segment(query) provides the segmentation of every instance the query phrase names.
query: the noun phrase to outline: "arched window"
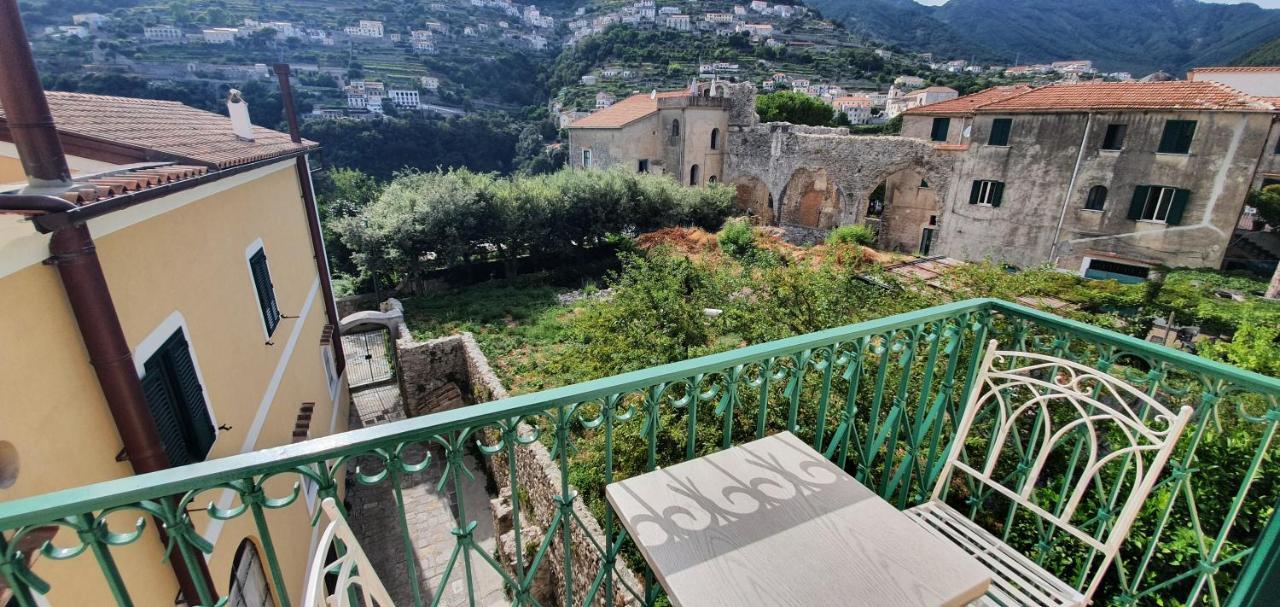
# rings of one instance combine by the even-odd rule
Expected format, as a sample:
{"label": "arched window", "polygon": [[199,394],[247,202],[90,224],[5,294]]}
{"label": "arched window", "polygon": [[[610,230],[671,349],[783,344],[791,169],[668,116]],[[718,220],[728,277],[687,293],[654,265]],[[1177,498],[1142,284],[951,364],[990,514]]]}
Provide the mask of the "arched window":
{"label": "arched window", "polygon": [[678,119],[677,120],[673,120],[671,128],[671,137],[679,137],[681,133],[680,130],[680,123]]}
{"label": "arched window", "polygon": [[1098,185],[1091,188],[1088,194],[1085,206],[1085,210],[1100,211],[1104,209],[1108,191],[1105,186]]}
{"label": "arched window", "polygon": [[719,139],[720,133],[718,128],[714,128],[711,132],[710,139],[710,148],[713,150],[719,150]]}
{"label": "arched window", "polygon": [[695,164],[690,167],[690,179],[689,184],[692,186],[698,186],[700,179],[700,169],[699,165]]}
{"label": "arched window", "polygon": [[717,183],[717,177],[713,175],[708,178],[708,182],[709,184],[713,184]]}
{"label": "arched window", "polygon": [[232,568],[232,576],[227,602],[227,607],[274,607],[275,603],[272,597],[265,572],[255,545],[248,539],[244,539],[241,543],[234,558]]}

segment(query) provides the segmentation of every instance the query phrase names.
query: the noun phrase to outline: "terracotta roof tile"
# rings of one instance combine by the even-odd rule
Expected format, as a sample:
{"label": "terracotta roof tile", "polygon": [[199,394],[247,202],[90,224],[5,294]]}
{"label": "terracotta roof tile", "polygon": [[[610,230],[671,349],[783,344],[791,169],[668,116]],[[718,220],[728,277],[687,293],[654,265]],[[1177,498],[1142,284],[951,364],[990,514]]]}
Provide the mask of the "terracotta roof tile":
{"label": "terracotta roof tile", "polygon": [[1028,92],[1032,88],[1027,85],[1014,85],[993,87],[977,93],[910,109],[904,113],[911,114],[950,115],[972,113],[978,108],[984,105]]}
{"label": "terracotta roof tile", "polygon": [[1037,88],[1024,88],[1019,92],[1009,91],[1005,94],[995,94],[992,89],[956,99],[909,110],[911,114],[1020,113],[1077,112],[1096,110],[1172,110],[1270,112],[1276,109],[1272,104],[1216,82],[1165,81],[1161,82],[1098,82],[1053,85]]}
{"label": "terracotta roof tile", "polygon": [[84,205],[143,190],[202,176],[208,173],[208,168],[204,166],[182,165],[171,165],[153,166],[79,178],[75,180],[76,187],[62,194],[61,197],[73,203]]}
{"label": "terracotta roof tile", "polygon": [[[240,140],[233,135],[229,117],[190,107],[177,102],[63,92],[46,92],[56,126],[60,132],[136,149],[154,152],[185,162],[204,164],[219,169],[271,158],[318,147],[314,142],[304,140],[301,144],[294,144],[287,134],[255,126],[255,142]],[[0,120],[5,116],[0,106]]]}
{"label": "terracotta roof tile", "polygon": [[689,96],[687,90],[658,93],[654,99],[650,94],[639,94],[633,95],[608,107],[593,113],[570,124],[568,128],[619,128],[656,112],[658,108],[657,99]]}
{"label": "terracotta roof tile", "polygon": [[1280,72],[1280,66],[1214,66],[1212,67],[1197,67],[1192,69],[1191,73],[1205,72],[1209,73],[1232,72]]}

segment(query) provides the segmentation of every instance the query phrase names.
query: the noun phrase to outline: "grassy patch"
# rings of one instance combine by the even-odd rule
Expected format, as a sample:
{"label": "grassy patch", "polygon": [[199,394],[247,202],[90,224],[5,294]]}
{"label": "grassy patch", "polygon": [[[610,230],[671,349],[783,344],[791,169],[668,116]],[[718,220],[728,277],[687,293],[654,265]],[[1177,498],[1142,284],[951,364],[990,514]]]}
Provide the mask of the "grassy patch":
{"label": "grassy patch", "polygon": [[512,394],[536,391],[566,383],[568,378],[555,362],[556,355],[567,346],[566,321],[575,313],[574,306],[558,304],[557,296],[570,289],[551,285],[546,275],[538,274],[511,280],[497,280],[436,294],[415,297],[405,301],[407,322],[416,339],[425,340],[465,331],[473,333],[495,371]]}

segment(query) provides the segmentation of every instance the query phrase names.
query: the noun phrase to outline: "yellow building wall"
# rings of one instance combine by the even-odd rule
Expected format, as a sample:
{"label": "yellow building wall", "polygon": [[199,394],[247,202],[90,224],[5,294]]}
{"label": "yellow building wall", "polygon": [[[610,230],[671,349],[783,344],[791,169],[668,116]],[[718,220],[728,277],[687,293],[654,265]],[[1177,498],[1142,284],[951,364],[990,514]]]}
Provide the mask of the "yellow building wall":
{"label": "yellow building wall", "polygon": [[[231,427],[219,432],[209,459],[290,443],[300,404],[314,401],[311,437],[326,435],[336,418],[335,431],[345,431],[349,401],[344,382],[336,403],[331,400],[319,343],[326,318],[297,178],[291,161],[280,170],[96,238],[97,248],[128,342],[134,350],[176,312],[181,314],[217,425]],[[0,439],[14,444],[23,465],[14,486],[0,490],[2,501],[131,474],[128,464],[114,461],[122,445],[93,374],[55,269],[37,264],[0,278],[0,332],[21,347],[0,347],[0,385],[5,392]],[[177,585],[152,532],[142,542],[113,551],[137,605],[172,605]],[[268,514],[272,537],[294,602],[299,600],[313,532],[305,497],[293,505]],[[52,604],[97,604],[108,598],[92,557],[86,554],[70,562],[40,562],[36,571],[54,584]],[[208,563],[219,593],[227,592],[235,550],[245,537],[258,538],[248,513],[235,520],[217,524],[197,515],[197,530],[217,543]],[[247,246],[262,239],[281,313],[297,318],[283,319],[268,344],[246,259]],[[266,485],[269,497],[288,495],[298,478],[279,477]],[[192,502],[202,506],[211,501],[237,506],[229,493],[210,490]],[[164,205],[165,198],[145,204]]]}
{"label": "yellow building wall", "polygon": [[26,176],[19,159],[5,156],[0,156],[0,184],[19,183],[26,181]]}

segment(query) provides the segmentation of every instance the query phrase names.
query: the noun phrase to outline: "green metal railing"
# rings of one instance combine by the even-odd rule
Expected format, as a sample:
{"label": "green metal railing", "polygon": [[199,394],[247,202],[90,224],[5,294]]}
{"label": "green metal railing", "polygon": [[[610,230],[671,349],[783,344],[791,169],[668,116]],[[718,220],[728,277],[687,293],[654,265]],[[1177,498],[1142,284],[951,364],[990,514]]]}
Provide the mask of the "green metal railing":
{"label": "green metal railing", "polygon": [[[34,596],[50,590],[17,549],[24,538],[49,525],[72,530],[42,549],[51,561],[93,557],[118,605],[130,605],[129,592],[112,556],[115,548],[138,540],[149,517],[167,529],[168,549],[182,552],[187,563],[214,549],[197,533],[193,517],[253,518],[275,586],[297,588],[301,580],[284,580],[264,512],[288,506],[300,496],[300,481],[289,495],[268,498],[263,489],[270,479],[289,477],[317,485],[320,497],[337,496],[340,477],[393,490],[406,552],[414,549],[400,488],[405,477],[437,466],[441,486],[452,483],[458,525],[445,574],[436,588],[413,588],[412,604],[438,604],[447,585],[462,578],[471,591],[475,567],[492,567],[503,577],[515,605],[541,605],[531,592],[536,574],[553,558],[552,546],[570,543],[576,527],[586,527],[573,505],[581,499],[597,514],[606,542],[589,542],[601,567],[577,571],[570,550],[562,550],[556,602],[571,605],[660,602],[661,592],[600,494],[607,483],[788,429],[901,509],[925,500],[936,481],[987,340],[1000,339],[1002,349],[1044,353],[1081,362],[1121,377],[1175,409],[1189,403],[1198,414],[1097,597],[1097,605],[1220,605],[1257,591],[1237,582],[1261,577],[1240,574],[1252,554],[1278,550],[1274,530],[1264,533],[1280,494],[1276,433],[1280,420],[1280,381],[1011,303],[986,299],[965,301],[565,387],[322,438],[303,443],[0,504],[0,575],[21,607],[34,607]],[[517,561],[507,568],[478,546],[461,486],[466,454],[489,458],[511,487]],[[517,458],[540,440],[562,470],[555,514],[536,547],[521,546],[526,489],[518,486]],[[1081,580],[1094,555],[1063,546],[1050,529],[1008,526],[995,530],[1067,582]],[[202,493],[232,490],[243,505],[225,509],[195,507]],[[104,521],[127,511],[141,515],[136,527],[113,532]],[[645,574],[636,588],[616,572],[622,562]],[[1108,524],[1106,499],[1096,504],[1099,529]],[[412,554],[405,554],[409,580],[419,579]],[[210,606],[218,601],[208,590],[191,602]],[[407,455],[428,445],[421,459]],[[276,596],[279,605],[290,605],[289,596]]]}

